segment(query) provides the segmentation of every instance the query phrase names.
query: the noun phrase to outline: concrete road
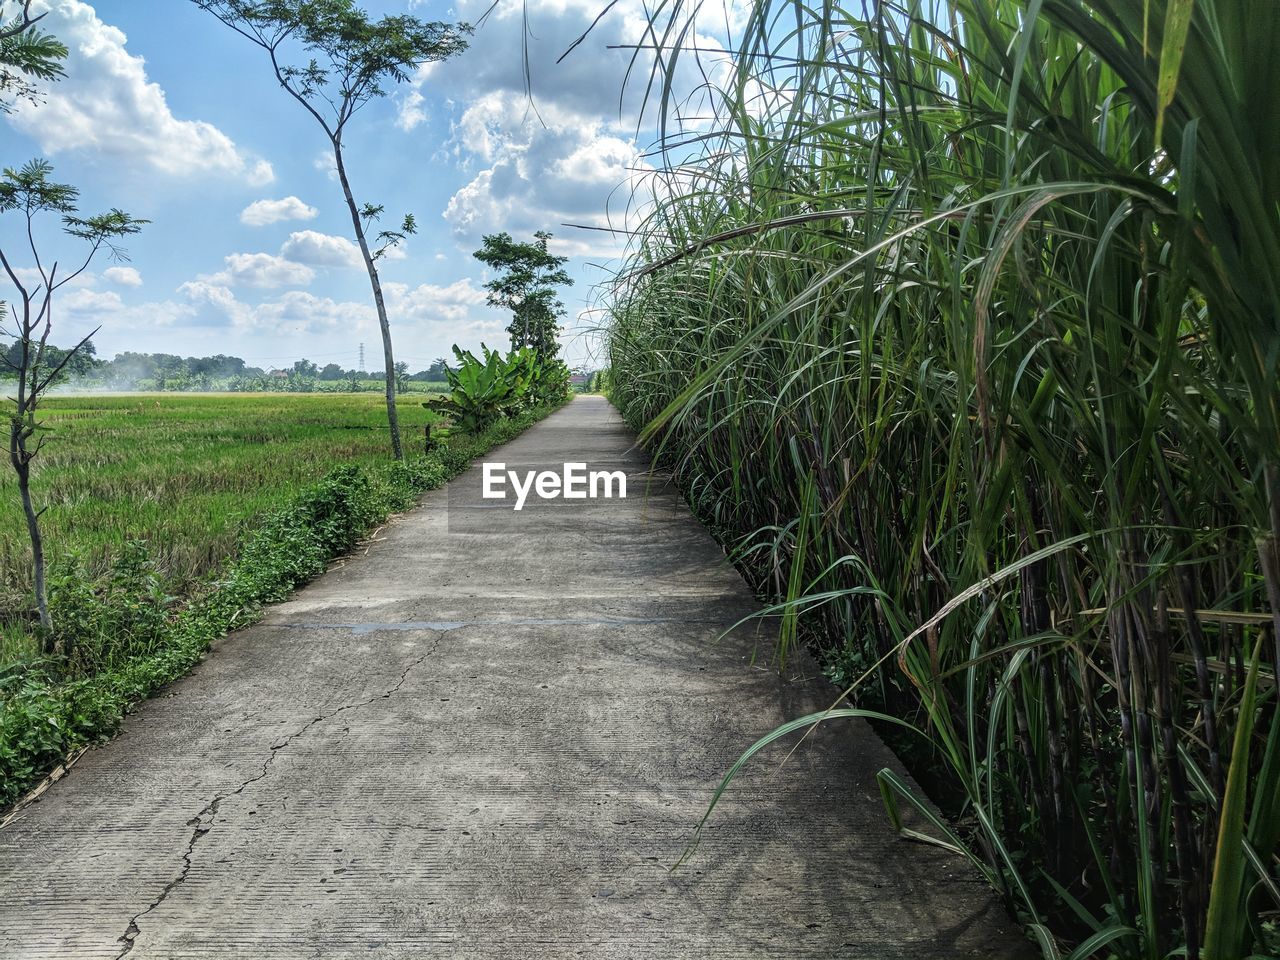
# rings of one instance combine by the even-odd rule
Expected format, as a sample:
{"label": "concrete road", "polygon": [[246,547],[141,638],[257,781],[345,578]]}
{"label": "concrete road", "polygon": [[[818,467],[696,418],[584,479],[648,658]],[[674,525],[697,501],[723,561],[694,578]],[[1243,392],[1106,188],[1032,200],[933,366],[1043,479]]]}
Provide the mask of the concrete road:
{"label": "concrete road", "polygon": [[373,541],[253,626],[222,641],[191,675],[136,711],[117,740],[93,752],[0,834],[0,956],[16,958],[613,958],[927,958],[1023,956],[1023,945],[986,888],[960,857],[894,836],[885,819],[873,775],[896,761],[865,724],[833,721],[790,757],[782,747],[758,757],[729,791],[693,856],[673,871],[720,777],[745,747],[782,721],[828,705],[833,694],[806,661],[794,660],[782,679],[769,665],[770,630],[751,625],[715,638],[759,605],[675,492],[655,477],[616,413],[603,399],[585,396],[487,458],[518,470],[579,461],[628,474],[628,499],[504,501],[482,499],[479,465],[381,531]]}

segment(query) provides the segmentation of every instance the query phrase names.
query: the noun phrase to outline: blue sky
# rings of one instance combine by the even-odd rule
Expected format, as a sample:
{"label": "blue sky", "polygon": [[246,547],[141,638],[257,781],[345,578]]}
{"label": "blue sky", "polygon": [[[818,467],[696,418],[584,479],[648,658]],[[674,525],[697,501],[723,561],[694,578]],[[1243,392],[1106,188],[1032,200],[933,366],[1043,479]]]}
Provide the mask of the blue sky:
{"label": "blue sky", "polygon": [[[264,53],[185,0],[47,0],[47,27],[71,47],[66,79],[49,87],[44,102],[0,119],[0,163],[11,167],[39,155],[53,161],[57,180],[80,186],[86,212],[118,207],[154,222],[128,244],[129,264],[98,260],[82,282],[61,292],[54,341],[66,344],[101,323],[96,342],[102,357],[126,350],[201,355],[228,352],[259,366],[284,366],[301,357],[353,367],[361,340],[370,359],[381,354],[367,279],[354,254],[350,223],[319,126],[273,82]],[[563,65],[554,61],[600,12],[604,0],[528,0],[535,114],[524,93],[520,0],[502,0],[461,57],[431,67],[358,115],[348,136],[347,161],[358,200],[386,205],[388,224],[413,211],[420,229],[397,256],[382,263],[397,352],[416,371],[452,345],[505,344],[506,316],[483,302],[484,269],[471,257],[483,234],[504,230],[523,238],[543,228],[556,234],[555,249],[572,256],[565,352],[572,363],[590,359],[590,338],[582,335],[619,246],[606,232],[571,230],[561,223],[623,226],[629,201],[650,167],[636,138],[642,84],[622,85],[631,52],[608,47],[634,43],[642,36],[638,4],[619,4]],[[466,0],[454,6],[410,0],[367,2],[370,12],[410,12],[427,19],[475,21],[490,0]],[[0,238],[12,249],[12,226],[0,227]]]}

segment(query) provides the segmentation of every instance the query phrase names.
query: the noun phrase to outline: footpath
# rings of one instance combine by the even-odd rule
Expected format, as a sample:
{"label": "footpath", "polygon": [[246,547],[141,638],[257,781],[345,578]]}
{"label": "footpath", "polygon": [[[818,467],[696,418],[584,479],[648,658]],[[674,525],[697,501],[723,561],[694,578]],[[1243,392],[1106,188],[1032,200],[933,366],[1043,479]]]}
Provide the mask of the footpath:
{"label": "footpath", "polygon": [[612,407],[599,397],[582,397],[485,459],[513,470],[562,470],[565,461],[627,474],[627,499],[547,500],[485,500],[479,463],[251,627],[229,636],[187,677],[136,710],[117,739],[90,754],[0,833],[0,957],[25,960],[239,958],[393,958],[649,960],[1026,957],[1026,948],[991,893],[964,860],[935,847],[898,839],[886,821],[874,774],[898,763],[865,723],[826,723],[791,754],[792,740],[757,756],[728,791],[692,855],[674,871],[721,777],[746,747],[781,722],[827,706],[834,694],[802,655],[781,676],[770,665],[772,627],[757,621],[715,638],[759,605],[674,489],[657,476]]}

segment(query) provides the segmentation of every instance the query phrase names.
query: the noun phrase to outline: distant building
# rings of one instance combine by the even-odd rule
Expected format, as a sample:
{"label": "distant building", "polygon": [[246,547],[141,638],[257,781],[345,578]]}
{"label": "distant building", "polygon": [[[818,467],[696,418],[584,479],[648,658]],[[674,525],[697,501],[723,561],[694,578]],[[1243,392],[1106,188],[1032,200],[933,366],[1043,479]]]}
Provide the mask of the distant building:
{"label": "distant building", "polygon": [[592,374],[579,372],[571,374],[569,381],[572,386],[584,386],[590,383],[591,375]]}
{"label": "distant building", "polygon": [[288,379],[289,375],[289,372],[285,370],[275,369],[269,372],[269,376],[276,379]]}

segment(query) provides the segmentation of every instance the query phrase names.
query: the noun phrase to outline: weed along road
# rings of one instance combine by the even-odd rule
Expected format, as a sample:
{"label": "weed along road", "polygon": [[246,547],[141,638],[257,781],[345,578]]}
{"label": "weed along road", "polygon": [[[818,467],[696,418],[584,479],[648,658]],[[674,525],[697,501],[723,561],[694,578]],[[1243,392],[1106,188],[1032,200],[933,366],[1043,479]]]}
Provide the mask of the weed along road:
{"label": "weed along road", "polygon": [[191,675],[135,710],[118,739],[92,752],[0,833],[0,955],[13,958],[656,958],[984,958],[1025,956],[999,904],[964,860],[936,847],[897,838],[886,821],[874,774],[897,763],[868,727],[843,720],[824,725],[789,756],[792,738],[751,761],[714,812],[698,847],[674,870],[721,777],[748,745],[780,723],[829,705],[834,693],[800,657],[781,676],[769,666],[770,626],[751,624],[712,641],[759,605],[673,489],[663,484],[605,399],[584,396],[486,458],[523,477],[574,463],[626,474],[626,497],[527,496],[521,507],[485,494],[481,462],[260,621],[222,641]]}

